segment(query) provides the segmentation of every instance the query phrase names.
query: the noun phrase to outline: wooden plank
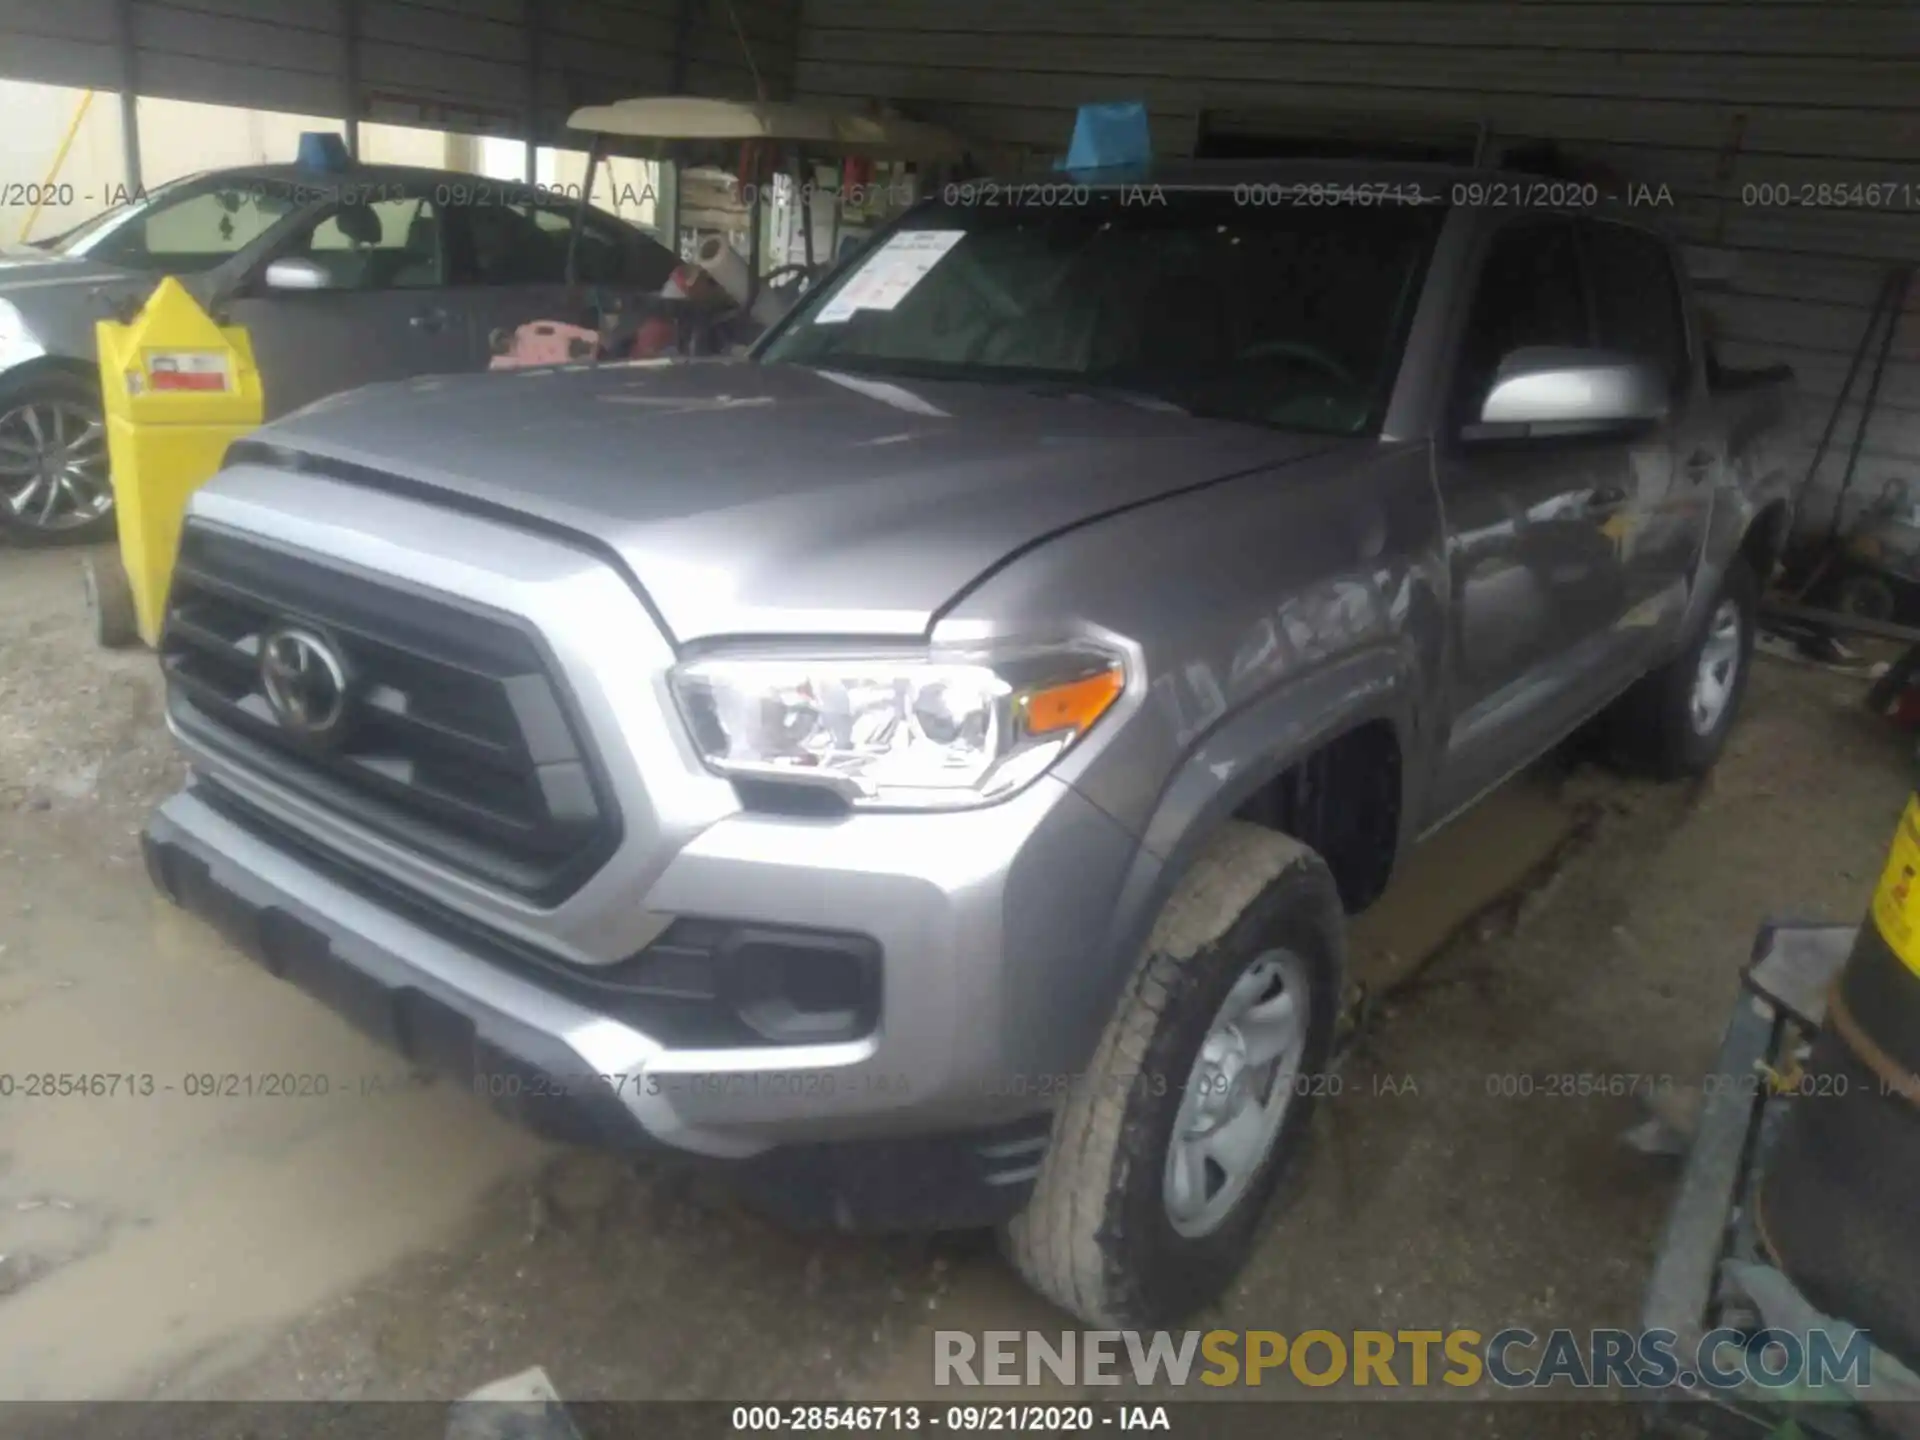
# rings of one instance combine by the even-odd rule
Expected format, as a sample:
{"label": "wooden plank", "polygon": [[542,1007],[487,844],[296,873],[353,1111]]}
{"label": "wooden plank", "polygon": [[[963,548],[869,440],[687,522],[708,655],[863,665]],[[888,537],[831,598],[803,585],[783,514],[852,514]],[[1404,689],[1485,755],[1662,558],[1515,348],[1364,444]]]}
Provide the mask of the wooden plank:
{"label": "wooden plank", "polygon": [[453,24],[448,13],[413,4],[399,4],[389,0],[364,0],[357,25],[361,45],[388,44],[513,64],[522,63],[527,47],[527,33],[519,21],[507,22],[468,18]]}
{"label": "wooden plank", "polygon": [[[1796,351],[1791,357],[1802,392],[1808,396],[1830,401],[1837,395],[1844,380],[1850,355]],[[1880,403],[1911,411],[1920,410],[1920,366],[1890,362],[1882,381]],[[1789,358],[1776,347],[1730,338],[1720,343],[1720,353],[1727,364],[1742,367],[1753,367]],[[1863,393],[1863,380],[1856,376],[1854,395]]]}
{"label": "wooden plank", "polygon": [[[238,71],[256,67],[277,72],[326,76],[337,88],[332,108],[338,108],[338,79],[344,64],[344,40],[341,35],[292,27],[267,20],[245,20],[232,16],[209,14],[147,0],[135,0],[132,10],[134,42],[141,52],[140,71],[143,82],[150,57],[177,56]],[[220,87],[208,95],[192,97],[222,103],[234,103]],[[235,76],[251,96],[260,94],[259,87]]]}
{"label": "wooden plank", "polygon": [[26,57],[9,55],[8,50],[15,44],[68,40],[91,44],[111,45],[116,42],[118,32],[116,0],[78,0],[54,5],[42,0],[0,0],[0,68],[23,62]]}
{"label": "wooden plank", "polygon": [[[1768,209],[1781,203],[1782,187],[1790,203],[1802,203],[1802,191],[1819,186],[1881,186],[1886,193],[1885,204],[1890,208],[1902,203],[1911,210],[1920,199],[1909,187],[1920,188],[1920,168],[1912,164],[1840,156],[1759,154],[1743,151],[1730,155],[1718,147],[1590,141],[1562,147],[1568,155],[1605,164],[1627,177],[1662,182],[1690,195],[1727,197]],[[1552,137],[1495,135],[1495,144]]]}
{"label": "wooden plank", "polygon": [[159,8],[216,17],[284,24],[293,29],[339,34],[344,32],[344,0],[317,0],[284,10],[277,10],[256,0],[159,0]]}
{"label": "wooden plank", "polygon": [[1843,94],[1850,109],[1907,111],[1920,87],[1920,62],[1896,51],[1893,57],[1804,57],[1726,53],[1683,55],[1657,51],[1587,53],[1544,48],[1430,47],[1384,44],[1353,45],[1102,33],[1081,35],[944,33],[927,35],[861,29],[808,31],[803,58],[824,65],[858,65],[1014,72],[1029,75],[1095,74],[1120,82],[1147,77],[1285,84],[1340,84],[1565,96],[1662,99],[1757,106],[1827,105]]}
{"label": "wooden plank", "polygon": [[[1268,80],[1182,79],[946,69],[809,60],[803,52],[794,79],[798,93],[1041,111],[1067,109],[1092,100],[1140,99],[1151,108],[1191,115],[1200,110],[1279,108],[1404,118],[1409,124],[1488,120],[1500,133],[1556,135],[1569,142],[1646,140],[1709,147],[1729,146],[1737,134],[1743,147],[1757,152],[1913,159],[1920,156],[1920,107],[1903,114],[1846,108],[1775,105],[1747,108],[1690,101],[1485,93],[1451,87],[1445,74],[1429,66],[1414,85],[1331,83],[1322,77],[1291,84]],[[983,115],[982,132],[999,130]]]}
{"label": "wooden plank", "polygon": [[110,44],[0,30],[0,76],[45,84],[111,90],[120,85],[121,69],[118,48]]}
{"label": "wooden plank", "polygon": [[360,48],[360,76],[363,89],[424,100],[454,104],[483,112],[517,112],[523,99],[524,73],[521,64],[475,59],[470,57],[389,44],[367,43]]}
{"label": "wooden plank", "polygon": [[[1878,261],[1830,257],[1793,257],[1769,251],[1731,251],[1718,247],[1715,253],[1730,256],[1733,271],[1724,286],[1733,293],[1810,301],[1848,307],[1860,311],[1862,321],[1881,291],[1888,266]],[[1920,312],[1920,283],[1910,289],[1907,310]]]}
{"label": "wooden plank", "polygon": [[341,96],[339,77],[307,70],[289,70],[160,52],[147,52],[141,56],[139,81],[142,94],[205,103],[243,106],[272,111],[324,117],[338,112]]}
{"label": "wooden plank", "polygon": [[[1868,320],[1868,311],[1768,297],[1736,295],[1703,295],[1703,304],[1719,320],[1721,336],[1753,343],[1795,347],[1848,355],[1857,347]],[[1895,324],[1890,360],[1920,363],[1920,310],[1908,309]],[[1881,343],[1877,329],[1873,343],[1876,348]]]}
{"label": "wooden plank", "polygon": [[1345,0],[1251,4],[1241,0],[1193,0],[1182,5],[1104,3],[1100,0],[1057,0],[1041,9],[1028,0],[892,0],[878,7],[869,0],[810,0],[807,16],[810,41],[838,31],[1006,35],[1128,35],[1165,38],[1202,36],[1234,41],[1349,43],[1635,52],[1857,56],[1899,54],[1915,46],[1917,25],[1911,8],[1899,5],[1849,5],[1839,21],[1831,5],[1796,3],[1763,8],[1718,4],[1662,3],[1654,30],[1644,10],[1621,4],[1552,5],[1429,0],[1408,4],[1368,4]]}
{"label": "wooden plank", "polygon": [[669,89],[672,73],[671,56],[665,53],[650,54],[640,51],[593,51],[584,41],[570,40],[555,43],[555,53],[547,56],[539,76],[538,91],[542,104],[552,109],[561,125],[574,108],[650,93],[661,93]]}
{"label": "wooden plank", "polygon": [[1763,208],[1683,198],[1661,217],[1684,240],[1697,244],[1796,255],[1908,262],[1920,255],[1920,211],[1825,210],[1794,208]]}
{"label": "wooden plank", "polygon": [[543,45],[561,41],[577,41],[584,45],[611,45],[648,54],[671,55],[675,33],[674,15],[647,9],[630,9],[598,3],[594,0],[562,0],[543,18]]}
{"label": "wooden plank", "polygon": [[[466,18],[520,26],[524,21],[526,0],[384,0],[388,5],[433,13],[441,18]],[[235,3],[250,3],[250,0],[235,0]]]}

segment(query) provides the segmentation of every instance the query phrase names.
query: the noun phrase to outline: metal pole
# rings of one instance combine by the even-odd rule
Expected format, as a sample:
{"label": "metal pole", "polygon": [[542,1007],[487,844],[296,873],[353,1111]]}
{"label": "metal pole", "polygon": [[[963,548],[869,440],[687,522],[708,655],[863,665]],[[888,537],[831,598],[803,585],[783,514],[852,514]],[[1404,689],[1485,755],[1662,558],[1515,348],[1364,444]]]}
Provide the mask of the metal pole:
{"label": "metal pole", "polygon": [[523,126],[526,139],[524,159],[524,181],[530,188],[538,182],[537,150],[538,146],[538,88],[541,58],[541,10],[539,0],[524,0],[523,13],[527,36],[527,56]]}
{"label": "metal pole", "polygon": [[564,280],[569,287],[575,283],[576,266],[579,238],[587,219],[595,173],[607,146],[607,138],[604,134],[596,133],[589,149],[585,175],[576,208],[575,221],[569,232],[565,261]]}
{"label": "metal pole", "polygon": [[1846,465],[1834,501],[1828,535],[1829,546],[1836,539],[1841,526],[1844,501],[1853,481],[1856,467],[1873,415],[1896,329],[1902,317],[1912,276],[1912,267],[1902,267],[1889,282],[1891,295],[1886,322],[1859,420],[1850,447]]}
{"label": "metal pole", "polygon": [[359,130],[360,97],[359,92],[359,0],[343,0],[343,35],[344,45],[341,77],[345,121],[344,142],[349,155],[356,160],[360,159]]}
{"label": "metal pole", "polygon": [[1898,282],[1898,269],[1890,269],[1885,275],[1877,292],[1865,326],[1851,358],[1845,377],[1821,432],[1800,488],[1803,493],[1811,489],[1818,466],[1824,458],[1867,352],[1882,310],[1893,288]]}
{"label": "metal pole", "polygon": [[119,45],[122,77],[120,101],[124,168],[128,190],[136,193],[143,187],[137,102],[137,65],[132,0],[122,0],[117,8]]}
{"label": "metal pole", "polygon": [[[757,298],[762,260],[762,227],[764,216],[764,186],[756,180],[753,184],[753,198],[750,213],[750,231],[748,264],[749,272],[748,295],[745,310],[750,313]],[[759,175],[763,169],[757,149],[749,145],[749,149],[754,155],[754,174]]]}

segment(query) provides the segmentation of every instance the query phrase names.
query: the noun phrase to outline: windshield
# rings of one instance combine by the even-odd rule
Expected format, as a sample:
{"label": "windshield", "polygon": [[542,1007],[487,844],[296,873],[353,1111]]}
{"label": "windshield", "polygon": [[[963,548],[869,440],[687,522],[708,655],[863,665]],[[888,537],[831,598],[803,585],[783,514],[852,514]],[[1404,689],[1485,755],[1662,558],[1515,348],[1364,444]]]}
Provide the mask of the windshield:
{"label": "windshield", "polygon": [[45,248],[61,254],[85,255],[100,241],[136,217],[186,192],[206,178],[205,171],[162,184],[150,191],[134,190],[126,201],[89,218],[78,225],[44,243]]}
{"label": "windshield", "polygon": [[814,296],[760,354],[761,360],[892,376],[1103,388],[1205,415],[1287,428],[1355,435],[1377,430],[1444,209],[1432,204],[1254,206],[1229,191],[1123,191],[1061,186],[1082,203],[1048,207],[926,206]]}
{"label": "windshield", "polygon": [[199,174],[164,184],[87,221],[50,242],[45,248],[60,254],[86,257],[135,270],[191,273],[211,268],[248,246],[301,203],[284,187],[229,174]]}

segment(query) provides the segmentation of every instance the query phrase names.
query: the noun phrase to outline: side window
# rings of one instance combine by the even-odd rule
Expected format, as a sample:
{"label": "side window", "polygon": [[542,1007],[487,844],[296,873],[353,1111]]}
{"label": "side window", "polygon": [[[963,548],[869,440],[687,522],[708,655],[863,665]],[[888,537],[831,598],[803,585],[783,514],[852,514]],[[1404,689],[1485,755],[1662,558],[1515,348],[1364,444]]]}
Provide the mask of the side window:
{"label": "side window", "polygon": [[483,285],[563,284],[565,273],[565,233],[556,234],[536,220],[533,205],[481,199],[465,209],[472,256],[474,282]]}
{"label": "side window", "polygon": [[281,253],[310,259],[328,269],[336,288],[370,290],[443,286],[446,282],[443,240],[438,209],[424,196],[345,202],[334,207],[293,239]]}
{"label": "side window", "polygon": [[131,216],[85,250],[91,258],[141,271],[188,273],[212,268],[244,249],[292,211],[294,201],[264,193],[261,187],[239,183],[212,187],[156,204],[142,214]]}
{"label": "side window", "polygon": [[1676,396],[1686,390],[1690,369],[1684,313],[1668,247],[1658,237],[1625,225],[1593,221],[1585,226],[1589,265],[1593,283],[1599,344],[1655,363],[1666,374]]}
{"label": "side window", "polygon": [[[577,278],[584,283],[617,284],[627,280],[627,249],[624,236],[590,212],[580,234],[575,262]],[[574,208],[543,205],[534,210],[534,221],[558,249],[564,270],[566,248],[575,229],[576,214]]]}
{"label": "side window", "polygon": [[[476,201],[467,212],[475,282],[486,285],[559,284],[565,281],[568,249],[576,227],[576,210],[572,203]],[[620,224],[590,210],[580,231],[575,258],[576,279],[586,284],[632,284],[658,289],[678,262],[663,246],[653,246],[661,263],[651,268],[635,261],[635,236]]]}
{"label": "side window", "polygon": [[1583,346],[1591,343],[1584,288],[1573,226],[1562,220],[1522,221],[1500,230],[1489,247],[1476,289],[1460,353],[1458,399],[1463,411],[1477,414],[1501,360],[1513,349],[1531,346]]}

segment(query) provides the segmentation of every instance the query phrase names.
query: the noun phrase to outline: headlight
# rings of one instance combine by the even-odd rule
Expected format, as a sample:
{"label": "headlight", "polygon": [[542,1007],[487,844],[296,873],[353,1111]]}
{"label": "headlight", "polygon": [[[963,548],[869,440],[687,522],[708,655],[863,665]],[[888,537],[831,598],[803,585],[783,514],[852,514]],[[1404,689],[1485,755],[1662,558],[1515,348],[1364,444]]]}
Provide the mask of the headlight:
{"label": "headlight", "polygon": [[1035,779],[1108,710],[1126,687],[1122,660],[1106,651],[1075,647],[979,661],[928,656],[878,657],[717,658],[692,662],[673,671],[672,687],[698,748],[711,768],[726,775],[827,786],[857,805],[885,808],[964,808],[1004,797]]}

